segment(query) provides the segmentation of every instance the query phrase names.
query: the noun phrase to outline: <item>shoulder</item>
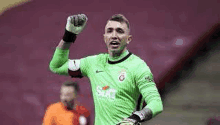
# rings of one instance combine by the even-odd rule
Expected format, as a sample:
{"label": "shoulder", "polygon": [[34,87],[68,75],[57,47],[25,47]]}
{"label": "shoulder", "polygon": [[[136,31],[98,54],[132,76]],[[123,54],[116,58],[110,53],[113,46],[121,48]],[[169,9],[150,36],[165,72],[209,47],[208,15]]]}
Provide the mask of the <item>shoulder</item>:
{"label": "shoulder", "polygon": [[53,111],[57,111],[53,109],[58,109],[62,107],[62,106],[61,102],[57,102],[57,103],[50,104],[47,108],[47,110]]}
{"label": "shoulder", "polygon": [[78,109],[81,111],[87,111],[87,110],[84,106],[80,105],[79,107],[78,105]]}
{"label": "shoulder", "polygon": [[129,63],[129,67],[130,71],[134,72],[132,73],[135,74],[141,74],[151,72],[150,68],[145,61],[138,56],[134,54],[132,54],[129,60],[130,60]]}
{"label": "shoulder", "polygon": [[90,114],[87,108],[83,106],[78,106],[78,112],[81,114],[85,115],[87,118]]}
{"label": "shoulder", "polygon": [[80,110],[84,110],[87,109],[83,106],[78,106]]}
{"label": "shoulder", "polygon": [[142,59],[138,56],[134,54],[133,53],[129,59],[129,61],[133,64],[138,65],[136,66],[141,65],[147,65],[147,63]]}

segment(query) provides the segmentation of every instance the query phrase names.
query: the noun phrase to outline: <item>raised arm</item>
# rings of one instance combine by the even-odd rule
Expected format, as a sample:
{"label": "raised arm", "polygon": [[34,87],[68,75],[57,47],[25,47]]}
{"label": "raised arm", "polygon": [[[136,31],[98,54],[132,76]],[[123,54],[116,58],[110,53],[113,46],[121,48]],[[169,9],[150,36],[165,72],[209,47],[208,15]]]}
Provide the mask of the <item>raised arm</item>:
{"label": "raised arm", "polygon": [[66,42],[62,39],[58,45],[57,48],[61,49],[62,50],[69,50],[70,46],[71,46],[72,42]]}
{"label": "raised arm", "polygon": [[[52,60],[50,61],[49,68],[52,72],[61,75],[71,75],[72,77],[76,76],[77,77],[82,76],[81,72],[79,69],[79,63],[78,61],[75,65],[75,61],[71,60],[69,60],[69,51],[71,44],[75,41],[78,34],[82,32],[86,25],[88,19],[85,14],[79,14],[77,15],[69,16],[67,20],[67,23],[65,28],[65,32],[63,38],[58,45],[54,53]],[[69,70],[69,67],[71,67],[71,70]]]}

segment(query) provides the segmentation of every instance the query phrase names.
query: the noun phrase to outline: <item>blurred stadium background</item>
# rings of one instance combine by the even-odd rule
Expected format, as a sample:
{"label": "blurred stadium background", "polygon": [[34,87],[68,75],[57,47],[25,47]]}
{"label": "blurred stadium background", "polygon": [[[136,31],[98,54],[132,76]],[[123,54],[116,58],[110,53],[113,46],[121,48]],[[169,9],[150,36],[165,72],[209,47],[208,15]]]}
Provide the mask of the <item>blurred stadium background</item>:
{"label": "blurred stadium background", "polygon": [[[112,0],[108,1],[100,0],[83,0],[77,1],[65,0],[61,1],[57,0],[34,0],[30,1],[20,0],[9,0],[0,2],[1,11],[0,20],[0,32],[1,44],[0,48],[1,60],[0,77],[1,81],[0,88],[1,92],[0,111],[0,119],[2,125],[40,125],[47,105],[59,101],[59,93],[60,85],[66,80],[70,80],[69,77],[54,75],[48,69],[48,65],[56,46],[62,37],[67,17],[72,14],[85,13],[89,19],[87,27],[82,34],[79,35],[75,45],[71,47],[70,58],[78,58],[107,51],[103,39],[104,27],[108,18],[112,15],[118,13],[124,14],[130,22],[133,40],[129,46],[129,50],[138,55],[147,62],[151,68],[162,97],[164,105],[164,112],[143,125],[220,125],[220,79],[219,75],[220,69],[220,15],[219,0],[214,0],[210,1],[204,0],[188,0],[182,1],[168,0],[164,1],[160,0],[150,0],[146,1],[142,0]],[[90,85],[87,79],[80,79],[81,95],[79,99],[92,113],[92,123],[94,116],[93,102],[91,96]]]}

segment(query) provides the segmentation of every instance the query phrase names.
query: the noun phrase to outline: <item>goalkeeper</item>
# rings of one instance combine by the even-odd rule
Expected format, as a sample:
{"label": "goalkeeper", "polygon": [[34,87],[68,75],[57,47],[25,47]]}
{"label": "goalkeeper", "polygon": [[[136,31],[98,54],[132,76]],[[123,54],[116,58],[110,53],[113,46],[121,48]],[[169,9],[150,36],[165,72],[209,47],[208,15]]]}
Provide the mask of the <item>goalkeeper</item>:
{"label": "goalkeeper", "polygon": [[[155,83],[154,82],[152,73],[146,63],[140,58],[128,50],[127,46],[132,40],[132,35],[130,35],[129,21],[121,14],[113,15],[107,22],[105,28],[105,32],[103,36],[109,53],[104,53],[86,57],[79,59],[69,59],[69,47],[75,42],[76,38],[84,29],[88,20],[87,16],[84,14],[79,14],[77,15],[68,16],[64,35],[57,47],[55,51],[52,59],[49,65],[50,70],[54,73],[61,75],[68,75],[75,78],[89,77],[90,82],[93,95],[95,110],[95,125],[117,125],[115,124],[134,125],[149,120],[162,112],[163,108],[162,102]],[[140,105],[144,100],[147,104],[141,111]],[[99,45],[99,42],[94,43]]]}

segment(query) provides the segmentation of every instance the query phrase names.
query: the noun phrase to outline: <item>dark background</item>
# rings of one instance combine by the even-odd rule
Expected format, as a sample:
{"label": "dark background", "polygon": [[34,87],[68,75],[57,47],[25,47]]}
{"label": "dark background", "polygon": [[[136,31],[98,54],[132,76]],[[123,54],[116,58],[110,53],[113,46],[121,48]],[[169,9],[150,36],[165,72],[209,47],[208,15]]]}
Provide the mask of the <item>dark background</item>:
{"label": "dark background", "polygon": [[[190,62],[197,55],[199,51],[204,51],[204,46],[208,46],[210,42],[215,42],[219,35],[219,26],[220,16],[219,1],[215,0],[210,1],[204,0],[186,0],[182,1],[170,0],[112,0],[79,0],[81,1],[65,0],[61,1],[57,0],[34,0],[22,5],[12,8],[5,12],[0,17],[0,32],[1,44],[0,48],[1,60],[0,71],[1,87],[0,118],[2,125],[40,125],[46,108],[50,104],[59,101],[59,90],[62,83],[71,78],[54,74],[49,71],[48,67],[54,51],[56,47],[63,35],[67,17],[74,14],[83,13],[87,15],[89,19],[85,30],[79,35],[70,52],[70,58],[75,59],[107,51],[105,44],[103,40],[104,28],[107,20],[114,14],[120,13],[125,15],[130,22],[131,32],[133,39],[127,48],[132,52],[146,61],[154,74],[155,80],[164,100],[166,93],[169,93],[169,89],[175,79],[178,79],[178,75]],[[91,95],[90,84],[86,78],[76,80],[80,82],[81,95],[79,100],[89,109],[92,115],[92,123],[94,116],[93,101]]]}

